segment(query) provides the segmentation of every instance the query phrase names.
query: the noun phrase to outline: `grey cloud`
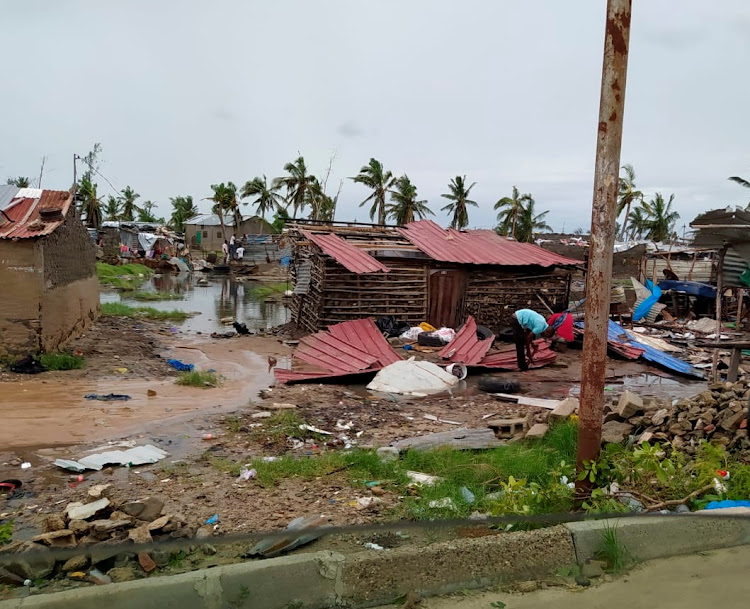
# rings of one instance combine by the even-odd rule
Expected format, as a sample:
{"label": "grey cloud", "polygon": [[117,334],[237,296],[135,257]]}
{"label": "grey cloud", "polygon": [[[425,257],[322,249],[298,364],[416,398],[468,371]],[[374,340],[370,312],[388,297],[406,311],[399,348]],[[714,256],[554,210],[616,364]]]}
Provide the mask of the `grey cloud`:
{"label": "grey cloud", "polygon": [[348,120],[340,125],[337,129],[337,132],[341,135],[346,138],[354,138],[363,136],[366,132],[361,128],[360,128],[354,120]]}

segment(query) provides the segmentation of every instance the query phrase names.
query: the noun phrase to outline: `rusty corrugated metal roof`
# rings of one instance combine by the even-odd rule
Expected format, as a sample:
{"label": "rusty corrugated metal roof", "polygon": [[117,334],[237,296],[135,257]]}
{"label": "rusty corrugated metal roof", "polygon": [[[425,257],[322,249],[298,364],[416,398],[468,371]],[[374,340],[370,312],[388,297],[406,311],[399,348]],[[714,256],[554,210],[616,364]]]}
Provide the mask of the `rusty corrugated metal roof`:
{"label": "rusty corrugated metal roof", "polygon": [[[478,364],[480,367],[491,368],[513,371],[519,370],[518,366],[515,346],[512,345],[502,350],[489,354]],[[556,358],[556,353],[551,350],[549,341],[542,339],[538,339],[535,343],[538,347],[534,357],[533,363],[529,363],[529,369],[538,368],[553,363]]]}
{"label": "rusty corrugated metal roof", "polygon": [[378,272],[389,272],[388,268],[364,251],[360,249],[333,233],[316,234],[303,229],[299,232],[319,247],[324,252],[350,271],[359,274]]}
{"label": "rusty corrugated metal roof", "polygon": [[473,317],[469,315],[466,321],[456,335],[453,340],[449,343],[439,352],[439,356],[450,360],[457,363],[462,363],[466,365],[478,365],[486,355],[493,343],[494,339],[494,335],[487,339],[481,341],[477,336],[477,325]]}
{"label": "rusty corrugated metal roof", "polygon": [[371,318],[343,322],[330,326],[328,330],[319,332],[303,338],[294,354],[294,359],[316,366],[316,370],[297,370],[275,369],[274,374],[278,383],[309,381],[327,378],[332,378],[366,372],[375,372],[383,367],[402,359],[384,338]]}
{"label": "rusty corrugated metal roof", "polygon": [[514,266],[536,265],[546,267],[580,265],[581,261],[564,257],[529,243],[521,243],[499,236],[492,230],[474,230],[458,231],[454,229],[444,229],[431,220],[420,220],[398,229],[405,238],[435,260],[446,262]]}
{"label": "rusty corrugated metal roof", "polygon": [[67,191],[59,191],[32,189],[19,189],[15,197],[8,202],[0,216],[0,239],[32,238],[50,234],[63,222],[72,202],[72,195]]}

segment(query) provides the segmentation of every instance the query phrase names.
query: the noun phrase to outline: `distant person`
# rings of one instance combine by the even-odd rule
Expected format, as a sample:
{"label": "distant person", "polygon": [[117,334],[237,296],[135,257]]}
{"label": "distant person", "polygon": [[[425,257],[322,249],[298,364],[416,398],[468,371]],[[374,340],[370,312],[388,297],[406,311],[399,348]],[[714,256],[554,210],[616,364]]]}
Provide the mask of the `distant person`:
{"label": "distant person", "polygon": [[543,316],[536,312],[530,309],[517,310],[512,316],[511,321],[511,327],[513,331],[513,338],[516,348],[518,368],[522,371],[528,370],[529,363],[533,363],[533,356],[536,352],[537,346],[533,344],[534,339],[544,336],[549,337],[554,334],[554,329],[550,328]]}
{"label": "distant person", "polygon": [[243,260],[245,248],[241,245],[236,249],[236,259],[238,260]]}
{"label": "distant person", "polygon": [[679,280],[679,278],[676,273],[675,273],[669,268],[665,268],[664,270],[663,268],[663,273],[666,280],[680,281]]}
{"label": "distant person", "polygon": [[236,248],[237,248],[236,239],[235,235],[232,235],[229,244],[229,255],[230,259],[234,259],[235,258]]}
{"label": "distant person", "polygon": [[222,245],[222,251],[225,265],[227,263],[229,255],[229,245],[227,240],[225,239]]}

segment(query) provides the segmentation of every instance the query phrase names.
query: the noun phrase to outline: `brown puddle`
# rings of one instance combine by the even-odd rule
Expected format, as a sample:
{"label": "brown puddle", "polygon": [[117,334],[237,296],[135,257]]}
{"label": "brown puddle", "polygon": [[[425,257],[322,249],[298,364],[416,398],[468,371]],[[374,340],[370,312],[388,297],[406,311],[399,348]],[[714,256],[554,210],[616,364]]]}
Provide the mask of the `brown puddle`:
{"label": "brown puddle", "polygon": [[[21,382],[0,382],[0,416],[4,422],[0,429],[0,445],[5,449],[45,446],[49,447],[94,442],[140,433],[151,423],[175,421],[200,412],[219,412],[245,406],[262,389],[273,383],[273,374],[268,365],[268,355],[275,355],[280,365],[287,365],[289,350],[270,339],[253,341],[257,351],[239,349],[233,341],[220,342],[197,339],[176,341],[164,356],[194,364],[198,370],[214,369],[224,380],[217,388],[200,388],[176,385],[174,377],[149,380],[108,377],[89,380],[33,377]],[[107,402],[85,399],[84,394],[130,394],[131,400]],[[157,395],[149,398],[147,391],[152,389]],[[148,426],[164,429],[165,425]]]}

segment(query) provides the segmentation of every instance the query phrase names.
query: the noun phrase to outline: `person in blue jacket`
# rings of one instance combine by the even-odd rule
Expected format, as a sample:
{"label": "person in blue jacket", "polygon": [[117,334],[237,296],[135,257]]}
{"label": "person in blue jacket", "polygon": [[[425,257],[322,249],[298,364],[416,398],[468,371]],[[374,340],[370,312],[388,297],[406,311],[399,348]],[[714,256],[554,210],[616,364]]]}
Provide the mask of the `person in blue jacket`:
{"label": "person in blue jacket", "polygon": [[513,338],[516,348],[518,366],[521,371],[528,371],[529,363],[533,363],[533,356],[538,348],[532,343],[536,338],[545,337],[551,337],[555,330],[548,325],[544,317],[540,314],[530,309],[521,309],[513,313],[511,320],[511,326],[513,333]]}

